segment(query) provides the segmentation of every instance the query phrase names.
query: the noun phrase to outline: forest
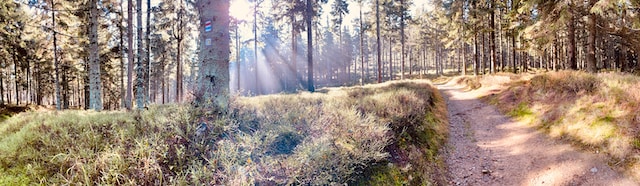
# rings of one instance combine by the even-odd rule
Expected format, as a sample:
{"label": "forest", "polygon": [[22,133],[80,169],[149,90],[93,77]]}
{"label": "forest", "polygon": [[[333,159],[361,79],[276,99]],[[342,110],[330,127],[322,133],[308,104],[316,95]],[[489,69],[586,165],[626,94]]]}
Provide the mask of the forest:
{"label": "forest", "polygon": [[[640,40],[637,30],[637,2],[633,1],[502,1],[438,1],[420,2],[420,8],[411,1],[378,0],[374,1],[316,1],[308,11],[304,1],[262,1],[236,3],[254,8],[233,9],[229,18],[231,91],[244,95],[255,95],[293,91],[317,87],[353,85],[412,78],[419,75],[444,73],[445,69],[478,75],[500,72],[525,73],[529,68],[585,70],[589,72],[608,71],[635,72],[640,66],[637,61],[637,53]],[[98,1],[16,1],[3,1],[2,8],[2,64],[0,102],[4,104],[16,104],[55,105],[61,109],[89,109],[93,99],[102,104],[101,109],[132,108],[132,99],[140,108],[150,104],[181,103],[193,99],[200,65],[197,61],[202,42],[197,33],[204,31],[204,23],[200,23],[194,1]],[[92,82],[98,87],[96,97],[92,99],[90,91]],[[99,70],[99,78],[91,78],[92,65],[96,74]],[[305,24],[310,14],[311,25]]]}
{"label": "forest", "polygon": [[[571,184],[633,183],[640,181],[640,126],[635,109],[640,109],[640,95],[633,92],[640,84],[640,1],[624,0],[309,0],[0,0],[0,184],[219,185],[455,185],[523,185],[528,180],[547,179],[543,173],[526,173],[537,178],[510,176],[497,170],[502,166],[527,164],[521,160],[486,160],[488,156],[504,157],[477,142],[495,140],[479,136],[486,123],[507,125],[506,120],[528,124],[545,135],[539,139],[568,142],[577,147],[566,152],[579,154],[592,151],[605,154],[604,160],[581,159],[590,172],[612,176],[591,178],[563,175],[549,182],[562,185]],[[482,155],[485,160],[463,158],[451,159],[460,152]],[[469,175],[455,167],[468,164],[479,169]],[[556,157],[546,149],[539,149],[539,155]],[[513,137],[512,133],[495,132],[496,136]],[[509,151],[520,147],[513,145],[496,151]],[[492,124],[487,130],[502,131]]]}

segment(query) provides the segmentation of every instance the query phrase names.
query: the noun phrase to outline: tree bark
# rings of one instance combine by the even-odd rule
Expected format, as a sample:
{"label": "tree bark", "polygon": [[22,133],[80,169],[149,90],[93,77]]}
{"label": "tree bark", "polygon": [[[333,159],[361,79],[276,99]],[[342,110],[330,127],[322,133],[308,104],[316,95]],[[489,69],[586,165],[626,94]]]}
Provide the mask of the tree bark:
{"label": "tree bark", "polygon": [[136,88],[135,92],[136,102],[136,107],[139,109],[143,109],[145,105],[144,102],[144,73],[143,56],[142,58],[143,52],[143,44],[142,39],[143,41],[142,16],[142,0],[137,0],[136,3],[137,25],[138,25],[137,30],[137,58],[135,70],[136,72]]}
{"label": "tree bark", "polygon": [[[587,42],[587,52],[586,59],[587,71],[593,73],[597,72],[596,55],[596,24],[597,18],[595,13],[589,13],[589,19],[587,22],[588,35]],[[590,6],[587,7],[592,7],[597,2],[594,0],[590,0]]]}
{"label": "tree bark", "polygon": [[121,50],[120,63],[120,88],[121,108],[126,108],[126,104],[125,91],[126,91],[124,83],[124,70],[125,68],[124,63],[124,59],[126,51],[124,49],[124,31],[123,27],[124,15],[123,0],[120,0],[120,18],[119,22],[120,24],[118,28],[119,28],[120,40],[119,46]]}
{"label": "tree bark", "polygon": [[360,1],[359,19],[360,35],[360,49],[359,47],[361,62],[361,85],[364,85],[366,80],[364,72],[365,71],[364,64],[364,50],[363,46],[364,42],[364,38],[363,21],[362,22],[363,15],[362,10],[363,4],[362,6],[362,1]]}
{"label": "tree bark", "polygon": [[89,0],[90,16],[90,30],[89,34],[90,40],[89,67],[89,85],[90,93],[89,108],[98,111],[102,110],[103,108],[101,89],[101,73],[99,55],[97,25],[98,27],[98,18],[99,14],[97,5],[98,1],[96,0]]}
{"label": "tree bark", "polygon": [[[52,15],[52,19],[53,37],[53,41],[54,61],[54,67],[55,71],[54,74],[55,90],[56,108],[57,110],[61,110],[61,100],[59,76],[59,67],[57,55],[57,39],[56,35],[57,35],[56,31],[55,11],[51,11]],[[55,8],[55,4],[53,0],[51,0],[51,8],[53,9]],[[7,97],[7,101],[9,101],[9,97]]]}
{"label": "tree bark", "polygon": [[514,28],[512,31],[511,43],[512,45],[512,51],[511,55],[512,59],[512,65],[511,65],[513,69],[512,68],[513,73],[517,73],[517,69],[518,69],[516,65],[516,31]]}
{"label": "tree bark", "polygon": [[377,46],[377,56],[378,74],[378,83],[381,83],[382,81],[382,74],[381,67],[382,69],[381,62],[381,48],[380,43],[381,45],[380,38],[380,24],[379,5],[379,0],[376,0],[376,28]]}
{"label": "tree bark", "polygon": [[401,29],[401,53],[400,51],[401,59],[401,79],[404,80],[405,78],[405,52],[405,36],[404,29],[405,25],[404,20],[404,1],[402,0],[400,0],[400,4],[401,8],[400,12],[401,16],[401,23],[400,21]]}
{"label": "tree bark", "polygon": [[309,92],[314,92],[315,88],[313,82],[313,50],[312,27],[313,11],[313,0],[307,0],[307,2],[306,7],[307,5],[306,14],[307,33],[308,47],[307,53],[308,77],[308,84],[307,84]]}
{"label": "tree bark", "polygon": [[[196,93],[196,104],[202,107],[209,108],[217,108],[218,112],[225,113],[229,105],[229,63],[230,45],[229,24],[230,20],[229,13],[230,0],[200,0],[195,3],[200,14],[199,18],[201,24],[200,33],[200,41],[201,51],[199,55],[200,63],[200,68],[198,72],[198,81]],[[208,21],[211,21],[212,31],[206,32],[203,25]],[[210,40],[211,44],[207,45],[207,40]]]}
{"label": "tree bark", "polygon": [[494,74],[495,72],[496,74],[496,59],[497,59],[495,42],[496,38],[495,29],[495,8],[494,4],[495,4],[494,0],[491,0],[490,3],[489,7],[490,15],[490,40],[489,38],[490,44],[489,42],[491,52],[490,67],[490,73]]}
{"label": "tree bark", "polygon": [[133,90],[132,92],[133,76],[134,61],[133,52],[133,11],[132,6],[133,8],[133,4],[132,0],[128,0],[127,15],[128,13],[127,20],[127,34],[128,40],[127,57],[128,61],[127,68],[127,85],[125,107],[129,110],[133,109],[132,108]]}
{"label": "tree bark", "polygon": [[577,48],[576,43],[576,37],[575,35],[576,31],[575,24],[574,5],[573,0],[570,0],[569,6],[568,9],[568,15],[569,17],[567,25],[568,39],[568,54],[567,54],[569,58],[568,64],[567,66],[572,70],[576,70],[578,69],[577,65],[576,52]]}
{"label": "tree bark", "polygon": [[151,87],[151,60],[150,56],[151,50],[150,29],[151,11],[152,13],[151,6],[151,0],[147,0],[147,13],[145,39],[146,37],[146,52],[145,50],[146,57],[144,73],[145,85],[145,101],[144,99],[145,104],[149,104],[151,99],[151,91],[150,93]]}

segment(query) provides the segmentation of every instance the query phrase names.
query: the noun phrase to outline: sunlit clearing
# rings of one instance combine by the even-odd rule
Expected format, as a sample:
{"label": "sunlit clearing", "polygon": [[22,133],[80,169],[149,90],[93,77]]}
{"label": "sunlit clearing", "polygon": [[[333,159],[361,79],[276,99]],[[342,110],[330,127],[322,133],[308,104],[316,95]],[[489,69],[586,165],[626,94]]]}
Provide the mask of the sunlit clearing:
{"label": "sunlit clearing", "polygon": [[249,20],[249,15],[251,8],[250,9],[251,6],[247,0],[234,0],[231,2],[230,11],[230,15],[235,18],[241,20]]}

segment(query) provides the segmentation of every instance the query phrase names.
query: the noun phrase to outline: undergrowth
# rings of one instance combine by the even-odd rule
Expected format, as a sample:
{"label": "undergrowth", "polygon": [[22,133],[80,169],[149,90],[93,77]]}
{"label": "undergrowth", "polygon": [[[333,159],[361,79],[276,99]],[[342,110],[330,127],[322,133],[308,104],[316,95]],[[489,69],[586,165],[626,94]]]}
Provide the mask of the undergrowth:
{"label": "undergrowth", "polygon": [[568,139],[587,149],[606,153],[610,158],[611,165],[616,165],[633,175],[636,179],[640,179],[640,157],[638,153],[640,149],[640,134],[640,114],[636,111],[640,110],[640,92],[636,91],[640,84],[640,78],[636,76],[611,73],[603,74],[593,74],[571,71],[562,71],[538,75],[528,80],[512,82],[509,87],[500,93],[489,98],[489,102],[497,105],[501,110],[510,115],[527,121],[545,131],[553,137]]}
{"label": "undergrowth", "polygon": [[29,111],[13,116],[0,124],[0,185],[26,185],[30,184],[59,185],[256,185],[328,185],[345,183],[367,185],[386,185],[390,183],[407,183],[411,185],[426,185],[434,183],[444,183],[443,165],[438,152],[447,136],[446,111],[441,96],[426,82],[397,82],[363,87],[326,89],[321,93],[303,93],[292,95],[280,95],[234,98],[227,115],[218,115],[215,111],[199,109],[184,105],[152,106],[148,110],[131,112],[53,111]]}

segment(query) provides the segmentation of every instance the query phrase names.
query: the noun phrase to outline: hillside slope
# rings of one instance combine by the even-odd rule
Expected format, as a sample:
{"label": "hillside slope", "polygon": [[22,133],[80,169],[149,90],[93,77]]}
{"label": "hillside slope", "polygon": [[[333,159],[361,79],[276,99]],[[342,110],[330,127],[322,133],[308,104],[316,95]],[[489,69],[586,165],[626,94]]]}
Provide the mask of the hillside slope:
{"label": "hillside slope", "polygon": [[640,180],[640,113],[640,93],[638,89],[640,85],[640,80],[637,76],[614,73],[591,74],[582,72],[566,71],[538,74],[490,76],[474,80],[484,87],[478,90],[483,92],[484,100],[496,106],[500,111],[545,133],[550,138],[568,142],[586,152],[592,153],[602,157],[606,163],[612,166],[615,170],[623,172],[634,178],[636,181]]}
{"label": "hillside slope", "polygon": [[312,93],[235,98],[228,115],[218,115],[213,110],[201,110],[187,106],[156,106],[144,111],[126,112],[58,111],[30,111],[16,115],[0,123],[0,185],[46,184],[185,185],[202,184],[206,185],[299,184],[322,185],[340,183],[369,185],[408,184],[425,184],[442,183],[444,167],[438,153],[447,136],[446,107],[438,92],[426,81],[408,81],[358,87],[325,89]]}

